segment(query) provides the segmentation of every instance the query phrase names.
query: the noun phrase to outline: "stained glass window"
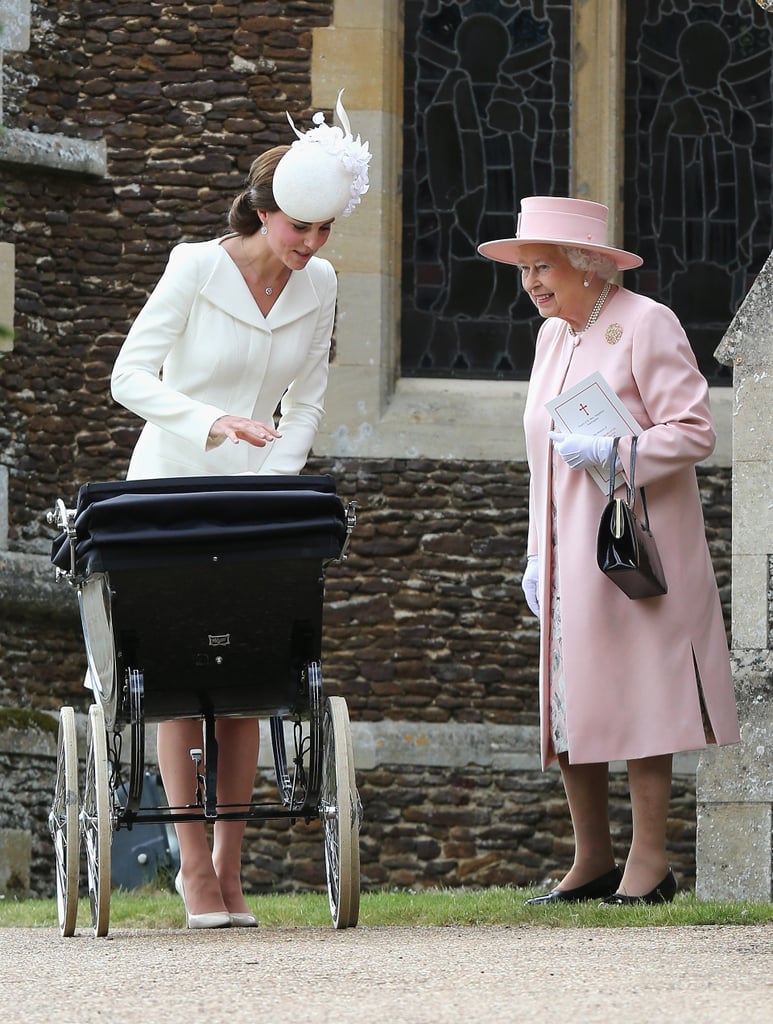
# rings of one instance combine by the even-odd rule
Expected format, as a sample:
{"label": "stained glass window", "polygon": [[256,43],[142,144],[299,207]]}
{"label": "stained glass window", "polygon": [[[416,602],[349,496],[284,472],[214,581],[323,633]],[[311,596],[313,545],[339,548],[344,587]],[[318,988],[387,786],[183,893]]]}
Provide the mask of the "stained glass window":
{"label": "stained glass window", "polygon": [[403,376],[522,379],[529,376],[536,330],[534,306],[520,292],[516,269],[483,259],[475,251],[480,241],[513,235],[520,198],[535,194],[568,194],[569,174],[571,2],[500,0],[405,0],[402,364]]}
{"label": "stained glass window", "polygon": [[684,325],[704,373],[712,384],[730,383],[730,370],[714,361],[713,352],[773,246],[771,178],[773,107],[773,18],[748,0],[715,0],[711,3],[682,0],[646,0],[627,5],[625,197],[626,247],[643,255],[644,267],[626,274],[626,285],[670,305]]}

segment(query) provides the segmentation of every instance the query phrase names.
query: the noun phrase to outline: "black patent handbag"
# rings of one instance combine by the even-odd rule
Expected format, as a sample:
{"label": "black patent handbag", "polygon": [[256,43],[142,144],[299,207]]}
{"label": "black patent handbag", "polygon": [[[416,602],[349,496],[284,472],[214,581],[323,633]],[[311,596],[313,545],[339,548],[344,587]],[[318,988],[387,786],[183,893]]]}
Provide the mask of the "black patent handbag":
{"label": "black patent handbag", "polygon": [[597,562],[602,572],[632,600],[661,596],[667,593],[667,585],[660,557],[650,527],[644,488],[640,489],[643,517],[641,521],[635,514],[635,462],[637,438],[633,436],[631,444],[631,459],[625,498],[614,498],[615,472],[619,438],[614,439],[610,460],[608,501],[600,520],[597,542]]}

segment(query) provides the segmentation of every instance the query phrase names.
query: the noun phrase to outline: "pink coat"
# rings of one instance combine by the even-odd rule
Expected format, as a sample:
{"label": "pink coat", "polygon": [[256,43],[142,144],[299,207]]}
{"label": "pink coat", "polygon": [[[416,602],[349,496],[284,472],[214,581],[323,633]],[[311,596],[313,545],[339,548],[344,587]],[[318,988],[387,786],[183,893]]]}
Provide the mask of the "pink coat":
{"label": "pink coat", "polygon": [[[607,303],[596,325],[574,340],[565,321],[551,317],[540,328],[524,419],[531,480],[528,554],[539,554],[542,620],[540,668],[541,744],[543,767],[555,758],[550,737],[548,664],[552,546],[551,494],[555,502],[569,757],[572,764],[624,760],[706,747],[695,667],[697,663],[706,708],[718,744],[739,741],[734,693],[719,595],[706,540],[701,503],[694,466],[713,452],[715,437],[706,384],[679,321],[667,307],[620,288]],[[552,424],[544,403],[598,369],[643,429],[637,445],[636,486],[645,486],[651,527],[660,552],[669,589],[664,597],[631,601],[600,572],[595,561],[598,522],[607,498],[587,472],[570,469],[557,455],[554,462],[547,433]],[[620,458],[627,469],[630,452],[630,437],[620,442]],[[615,343],[605,340],[610,324],[620,325],[623,334]]]}

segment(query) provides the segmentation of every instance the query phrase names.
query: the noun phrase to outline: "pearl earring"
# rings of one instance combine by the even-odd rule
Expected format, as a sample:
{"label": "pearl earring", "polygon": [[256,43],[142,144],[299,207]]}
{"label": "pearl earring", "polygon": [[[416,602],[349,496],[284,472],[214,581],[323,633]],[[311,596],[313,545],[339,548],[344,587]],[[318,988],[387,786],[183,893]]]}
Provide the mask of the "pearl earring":
{"label": "pearl earring", "polygon": [[589,286],[589,282],[586,278],[583,283],[584,288],[588,288]]}

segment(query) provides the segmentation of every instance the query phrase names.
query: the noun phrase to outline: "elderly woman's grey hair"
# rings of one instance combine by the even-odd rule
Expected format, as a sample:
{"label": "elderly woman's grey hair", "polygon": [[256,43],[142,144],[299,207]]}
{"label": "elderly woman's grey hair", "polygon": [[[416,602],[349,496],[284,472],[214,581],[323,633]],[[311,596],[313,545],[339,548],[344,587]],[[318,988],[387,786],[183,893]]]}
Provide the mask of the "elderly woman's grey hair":
{"label": "elderly woman's grey hair", "polygon": [[616,263],[603,253],[578,247],[559,246],[574,269],[596,273],[603,280],[608,281],[617,273],[618,269]]}

